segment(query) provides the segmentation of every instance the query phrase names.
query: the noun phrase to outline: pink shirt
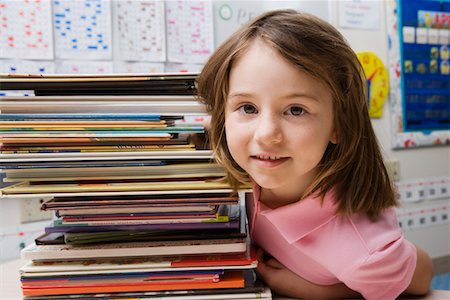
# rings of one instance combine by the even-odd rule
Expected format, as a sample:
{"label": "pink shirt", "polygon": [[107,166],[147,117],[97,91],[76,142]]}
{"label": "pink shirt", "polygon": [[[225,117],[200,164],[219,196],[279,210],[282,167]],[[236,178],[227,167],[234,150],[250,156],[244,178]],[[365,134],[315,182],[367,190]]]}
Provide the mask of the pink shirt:
{"label": "pink shirt", "polygon": [[365,216],[361,214],[355,214],[351,216],[343,216],[336,213],[336,207],[332,193],[327,194],[321,206],[321,198],[310,197],[288,205],[274,209],[269,208],[259,201],[260,188],[255,186],[252,199],[248,199],[247,206],[250,223],[252,241],[271,255],[292,271],[308,281],[321,285],[329,285],[341,282],[345,283],[348,287],[360,293],[367,299],[395,299],[406,289],[411,281],[416,265],[416,247],[405,239],[399,227],[394,209],[387,209],[376,222],[372,222]]}

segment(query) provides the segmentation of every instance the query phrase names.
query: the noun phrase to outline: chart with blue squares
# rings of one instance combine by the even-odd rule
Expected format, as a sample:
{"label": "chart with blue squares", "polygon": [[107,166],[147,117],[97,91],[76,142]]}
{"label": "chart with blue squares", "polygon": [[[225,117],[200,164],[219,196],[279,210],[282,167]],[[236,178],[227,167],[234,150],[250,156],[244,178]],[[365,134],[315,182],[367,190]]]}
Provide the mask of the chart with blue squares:
{"label": "chart with blue squares", "polygon": [[53,1],[53,21],[54,28],[56,53],[57,57],[66,59],[74,57],[74,53],[89,56],[96,59],[103,59],[107,60],[112,58],[112,48],[111,43],[112,39],[111,26],[111,2],[99,0],[93,1],[59,1]]}
{"label": "chart with blue squares", "polygon": [[418,131],[427,132],[437,130],[450,130],[450,66],[449,62],[450,56],[449,46],[450,38],[450,1],[424,0],[415,1],[399,0],[399,24],[401,40],[401,49],[402,69],[404,76],[402,76],[403,110],[403,122],[405,131]]}

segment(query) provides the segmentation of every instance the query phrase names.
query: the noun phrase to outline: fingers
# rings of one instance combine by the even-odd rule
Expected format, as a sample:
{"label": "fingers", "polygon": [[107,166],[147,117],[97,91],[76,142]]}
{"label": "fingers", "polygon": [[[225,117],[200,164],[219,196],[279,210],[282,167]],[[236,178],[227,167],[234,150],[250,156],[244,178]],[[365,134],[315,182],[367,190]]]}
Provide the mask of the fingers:
{"label": "fingers", "polygon": [[267,260],[266,259],[265,263],[267,266],[275,269],[280,269],[284,268],[284,265],[283,265],[277,260],[273,258],[271,258]]}
{"label": "fingers", "polygon": [[256,253],[256,258],[258,262],[256,270],[257,274],[264,280],[265,280],[267,272],[268,272],[267,267],[264,261],[264,252],[261,248],[257,248]]}
{"label": "fingers", "polygon": [[263,256],[264,258],[264,251],[260,248],[256,248],[256,258],[258,262],[262,261],[264,260]]}
{"label": "fingers", "polygon": [[256,272],[259,278],[260,277],[263,281],[267,281],[268,275],[269,273],[270,275],[270,270],[266,264],[262,261],[258,261],[257,268],[256,267]]}
{"label": "fingers", "polygon": [[284,266],[277,260],[272,257],[266,253],[260,248],[258,248],[256,252],[256,257],[259,265],[262,265],[262,268],[269,267],[269,268],[280,269],[284,268]]}

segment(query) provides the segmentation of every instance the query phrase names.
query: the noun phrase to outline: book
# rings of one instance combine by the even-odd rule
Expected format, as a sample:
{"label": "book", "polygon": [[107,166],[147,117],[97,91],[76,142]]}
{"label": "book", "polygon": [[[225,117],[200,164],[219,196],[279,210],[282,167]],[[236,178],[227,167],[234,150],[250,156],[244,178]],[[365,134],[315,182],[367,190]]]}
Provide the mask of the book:
{"label": "book", "polygon": [[184,115],[206,115],[205,106],[199,102],[190,100],[186,101],[134,101],[130,100],[125,102],[120,102],[104,100],[100,101],[66,101],[61,98],[56,106],[54,101],[38,101],[36,98],[32,100],[13,100],[3,99],[0,103],[0,109],[6,114],[27,114],[30,112],[37,114],[76,114],[87,113],[91,114],[100,113],[105,113],[136,114],[143,111],[152,111],[153,114],[160,115],[172,115],[177,114],[182,111]]}
{"label": "book", "polygon": [[9,137],[68,137],[91,136],[107,137],[126,136],[124,137],[133,136],[160,136],[161,134],[180,133],[186,132],[191,133],[203,133],[205,129],[201,126],[167,126],[165,127],[158,127],[128,128],[76,128],[66,129],[58,127],[45,129],[23,128],[7,128],[4,130],[0,131],[0,136]]}
{"label": "book", "polygon": [[35,147],[36,150],[31,149],[11,148],[3,147],[3,150],[0,149],[0,157],[5,158],[24,158],[71,157],[96,156],[96,157],[107,156],[120,156],[125,155],[132,156],[147,155],[151,154],[156,155],[152,152],[170,152],[165,154],[168,155],[172,154],[176,156],[176,152],[181,151],[192,151],[201,152],[205,150],[196,150],[195,145],[191,144],[187,144],[185,145],[144,145],[141,147],[138,145],[126,147],[108,146],[102,146],[98,147],[94,146],[81,146],[75,147],[71,146],[63,147],[46,147],[46,149],[36,149],[40,147]]}
{"label": "book", "polygon": [[188,135],[177,135],[169,139],[160,140],[154,141],[142,141],[138,143],[131,141],[101,141],[79,142],[68,143],[64,142],[44,143],[26,145],[28,144],[12,143],[4,144],[0,145],[0,150],[10,150],[14,151],[17,150],[21,151],[23,149],[24,151],[37,149],[38,151],[43,150],[76,149],[94,149],[97,147],[115,147],[118,149],[122,149],[126,148],[135,149],[140,147],[151,146],[159,146],[161,147],[169,145],[187,145],[190,143]]}
{"label": "book", "polygon": [[[52,102],[59,103],[60,101],[85,102],[90,102],[95,101],[99,102],[103,101],[110,102],[116,102],[120,103],[127,102],[174,102],[185,101],[198,102],[194,95],[165,95],[167,96],[159,95],[98,95],[94,96],[86,95],[67,96],[61,95],[63,96],[35,96],[31,97],[27,96],[3,96],[2,99],[3,100],[11,102],[32,101],[37,102]],[[1,74],[0,76],[0,82],[1,80]]]}
{"label": "book", "polygon": [[137,143],[148,142],[152,141],[155,142],[159,142],[163,141],[170,140],[170,135],[166,134],[157,134],[160,136],[134,137],[58,137],[34,137],[26,138],[8,137],[0,136],[0,142],[7,144],[37,144],[60,143],[85,143],[112,142],[121,143],[130,142]]}
{"label": "book", "polygon": [[0,134],[0,138],[4,139],[21,138],[80,138],[87,137],[110,138],[125,137],[129,138],[133,137],[142,138],[148,137],[153,138],[169,138],[171,137],[170,133],[166,132],[141,132],[119,131],[108,131],[104,132],[100,131],[95,132],[91,131],[70,132],[66,133],[62,132],[44,132],[38,131],[34,133],[20,133],[14,132],[2,131]]}
{"label": "book", "polygon": [[[144,196],[113,197],[109,196],[85,197],[54,197],[45,201],[41,206],[41,210],[57,210],[61,209],[71,210],[73,214],[80,213],[85,214],[89,212],[89,208],[100,208],[107,213],[106,209],[113,208],[117,205],[121,206],[118,208],[124,208],[128,206],[137,205],[153,204],[153,207],[163,207],[174,206],[175,210],[182,211],[184,207],[187,211],[198,210],[211,210],[215,205],[222,204],[237,204],[239,199],[238,195],[229,193],[217,194],[197,194],[196,193],[183,195],[166,195]],[[81,212],[77,211],[79,209],[85,209]]]}
{"label": "book", "polygon": [[[208,207],[202,207],[198,210],[194,209],[190,211],[181,211],[177,210],[156,212],[152,211],[148,212],[140,212],[126,213],[122,212],[116,213],[104,213],[101,208],[96,209],[90,214],[78,214],[68,213],[64,211],[62,216],[58,211],[57,216],[61,218],[63,222],[82,221],[113,220],[136,220],[159,219],[165,219],[204,218],[215,218],[218,216],[223,215],[219,211],[219,206],[210,206]],[[183,210],[183,206],[180,206]]]}
{"label": "book", "polygon": [[215,216],[217,217],[193,218],[173,218],[167,219],[163,218],[157,219],[134,219],[106,220],[84,220],[80,221],[66,220],[65,218],[61,219],[59,225],[80,226],[104,226],[127,225],[141,225],[164,224],[179,224],[206,223],[229,222],[228,216]]}
{"label": "book", "polygon": [[158,272],[178,270],[186,271],[193,270],[212,270],[219,269],[223,270],[250,269],[254,269],[257,264],[256,255],[254,249],[248,244],[247,251],[242,253],[210,254],[180,255],[174,256],[155,256],[134,258],[128,257],[108,259],[104,258],[73,260],[31,261],[21,267],[20,272],[21,276],[30,278],[42,276],[50,276],[54,275],[58,276],[71,275],[105,274],[143,272]]}
{"label": "book", "polygon": [[79,192],[96,192],[119,191],[163,191],[186,190],[213,190],[230,188],[229,184],[224,182],[214,182],[199,180],[201,181],[169,182],[141,182],[111,183],[81,184],[75,182],[71,184],[36,184],[36,185],[25,182],[6,187],[0,190],[0,194],[28,194],[41,195],[49,193],[54,193],[56,195],[63,192],[65,195],[72,194]]}
{"label": "book", "polygon": [[160,144],[154,145],[150,144],[146,145],[105,145],[101,146],[91,145],[82,145],[74,146],[70,145],[64,146],[54,146],[32,147],[15,147],[0,145],[0,150],[4,157],[10,157],[5,154],[44,154],[65,153],[70,151],[83,153],[84,151],[88,152],[90,151],[104,152],[105,154],[110,151],[118,151],[116,152],[125,151],[165,151],[170,150],[174,151],[180,149],[186,151],[190,151],[195,149],[195,145],[186,143],[180,141],[180,143],[172,145],[168,144]]}
{"label": "book", "polygon": [[148,231],[118,231],[96,232],[68,233],[46,233],[36,238],[34,242],[38,245],[48,245],[63,244],[80,245],[100,243],[134,242],[151,241],[177,240],[202,239],[238,238],[246,236],[246,232],[239,231],[238,228],[234,229],[205,229],[200,232],[193,230],[181,230],[177,231],[172,230]]}
{"label": "book", "polygon": [[94,114],[80,113],[76,114],[72,113],[62,114],[63,113],[55,114],[36,114],[32,113],[28,114],[24,113],[9,113],[11,114],[2,113],[0,116],[0,120],[4,121],[8,120],[13,121],[23,121],[46,120],[88,120],[102,121],[107,120],[122,120],[155,121],[160,121],[160,114],[153,114],[119,113],[111,114],[113,113],[98,113]]}
{"label": "book", "polygon": [[[78,215],[84,215],[86,218],[92,215],[109,214],[133,214],[133,215],[145,213],[166,213],[164,214],[175,213],[197,212],[204,211],[211,212],[215,210],[216,205],[189,205],[191,204],[182,205],[174,203],[169,203],[165,204],[138,204],[134,205],[132,204],[101,206],[95,206],[67,207],[63,209],[58,209],[55,214],[59,217]],[[44,209],[48,211],[53,209]]]}
{"label": "book", "polygon": [[104,177],[117,176],[117,174],[121,174],[122,176],[139,175],[167,175],[180,174],[205,173],[203,172],[212,173],[223,172],[223,169],[214,163],[207,163],[185,162],[187,163],[167,164],[159,166],[143,166],[133,167],[115,166],[91,168],[74,168],[66,169],[50,168],[28,169],[9,169],[3,171],[8,178],[16,179],[22,179],[22,181],[27,181],[22,178],[39,178],[58,177],[62,178],[75,177],[85,177],[94,176],[98,178]]}
{"label": "book", "polygon": [[0,120],[0,128],[19,128],[17,129],[26,128],[38,129],[43,128],[56,128],[60,127],[69,129],[76,128],[94,127],[97,128],[113,128],[117,127],[124,128],[133,127],[140,128],[144,128],[148,127],[152,128],[157,127],[167,127],[169,123],[164,120],[144,121],[146,120],[127,120],[123,121],[117,120],[63,120],[59,119],[41,120],[36,120],[32,121],[26,120]]}
{"label": "book", "polygon": [[41,74],[37,75],[29,74],[10,74],[0,75],[0,83],[3,90],[34,90],[35,95],[141,95],[193,95],[196,89],[196,82],[197,74],[190,73],[174,74],[165,73],[163,74],[123,74],[119,75],[115,74],[107,75],[53,75]]}
{"label": "book", "polygon": [[209,282],[219,282],[219,275],[223,274],[224,270],[218,269],[213,270],[179,270],[157,271],[148,271],[130,272],[95,274],[79,274],[58,276],[54,274],[50,276],[45,276],[41,275],[33,277],[21,276],[21,280],[22,288],[49,288],[72,287],[78,286],[83,287],[133,285],[139,285],[152,283],[163,284],[167,284]]}
{"label": "book", "polygon": [[105,152],[93,151],[81,152],[81,151],[57,153],[28,153],[11,155],[0,154],[0,158],[2,158],[2,162],[35,162],[35,163],[47,161],[71,161],[84,160],[82,161],[91,160],[110,160],[115,159],[115,160],[138,159],[182,159],[212,159],[212,152],[208,150],[185,150],[186,146],[182,146],[181,150],[174,150],[168,149],[161,152],[161,148],[148,152],[144,152],[132,151],[134,152],[124,151],[122,153],[112,152]]}
{"label": "book", "polygon": [[[200,173],[197,174],[193,173],[180,174],[158,175],[126,175],[108,176],[101,180],[119,181],[119,180],[124,182],[129,181],[153,181],[157,179],[175,179],[184,180],[191,177],[191,180],[201,178],[211,178],[216,177],[218,181],[220,179],[225,178],[226,174],[223,170],[222,172]],[[13,178],[9,178],[3,182],[17,182],[24,181],[33,182],[51,181],[55,183],[66,181],[86,182],[90,181],[94,182],[100,180],[101,176],[88,176],[82,177],[79,176],[75,177],[35,177]]]}
{"label": "book", "polygon": [[234,238],[232,239],[217,239],[195,240],[171,241],[132,242],[128,243],[120,243],[100,244],[80,246],[66,245],[41,245],[31,244],[21,251],[21,255],[22,259],[35,260],[70,259],[75,259],[103,257],[119,257],[130,256],[134,257],[154,255],[173,255],[227,253],[245,252],[246,248],[246,243],[245,238]]}
{"label": "book", "polygon": [[95,208],[91,214],[75,214],[69,210],[61,213],[60,209],[57,214],[61,219],[57,221],[62,225],[67,224],[84,224],[85,222],[90,225],[109,223],[110,222],[114,224],[119,223],[123,221],[127,224],[131,224],[136,221],[138,222],[159,224],[168,223],[185,223],[208,222],[227,222],[231,219],[237,218],[241,215],[238,205],[211,205],[208,207],[202,207],[202,210],[195,210],[195,206],[187,206],[194,209],[189,211],[180,206],[180,210],[166,211],[158,211],[143,213],[144,212],[128,213],[106,213],[100,208]]}
{"label": "book", "polygon": [[[9,199],[24,198],[22,199],[39,197],[46,198],[54,197],[79,196],[123,196],[146,195],[157,195],[166,194],[177,195],[202,192],[205,193],[230,193],[234,192],[230,187],[225,189],[215,189],[193,190],[151,190],[129,191],[105,192],[83,192],[57,193],[53,192],[47,193],[38,193],[6,194],[2,194],[0,189],[0,196],[5,199]],[[247,189],[245,191],[249,192],[251,190]]]}
{"label": "book", "polygon": [[167,161],[151,159],[145,160],[113,160],[109,158],[107,159],[103,159],[92,161],[88,160],[74,161],[44,161],[28,162],[30,161],[22,162],[0,162],[0,168],[5,170],[10,169],[36,169],[40,168],[44,169],[53,168],[86,168],[109,167],[118,166],[122,167],[145,166],[158,166],[167,164]]}
{"label": "book", "polygon": [[[65,299],[100,299],[104,300],[109,299],[119,299],[136,300],[140,299],[175,300],[221,300],[238,299],[242,300],[247,299],[259,299],[268,300],[272,299],[272,295],[270,289],[261,285],[253,287],[218,289],[203,289],[193,290],[171,291],[163,291],[116,293],[82,294],[65,295]],[[60,296],[54,296],[49,295],[45,296],[30,296],[23,298],[26,300],[45,300],[60,299]]]}
{"label": "book", "polygon": [[124,271],[120,273],[84,274],[64,275],[60,276],[53,274],[50,276],[45,276],[41,275],[32,277],[21,276],[21,282],[22,288],[50,288],[73,287],[119,286],[128,285],[135,285],[133,286],[152,284],[175,284],[182,283],[219,282],[219,275],[224,275],[224,270],[218,269],[213,270],[179,270],[157,271],[148,271],[130,272]]}
{"label": "book", "polygon": [[150,231],[159,230],[197,230],[220,229],[235,229],[240,227],[239,220],[232,220],[228,222],[213,222],[191,223],[183,223],[161,224],[150,224],[128,225],[107,225],[89,226],[69,225],[49,226],[45,227],[45,233],[50,233],[95,232],[116,231],[145,231],[152,230]]}
{"label": "book", "polygon": [[244,288],[244,277],[242,271],[230,271],[221,276],[218,282],[193,283],[161,284],[133,285],[113,285],[107,286],[85,287],[63,287],[59,288],[55,287],[51,288],[23,288],[22,291],[24,296],[42,295],[62,295],[69,294],[92,293],[124,292],[143,291],[181,290],[209,289],[232,288]]}

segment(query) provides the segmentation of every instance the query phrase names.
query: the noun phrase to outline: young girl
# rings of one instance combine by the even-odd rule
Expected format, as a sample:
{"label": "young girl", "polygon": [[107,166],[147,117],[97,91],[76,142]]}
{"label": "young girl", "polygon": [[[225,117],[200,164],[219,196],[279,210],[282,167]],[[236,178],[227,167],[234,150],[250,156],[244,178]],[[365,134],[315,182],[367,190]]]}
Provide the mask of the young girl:
{"label": "young girl", "polygon": [[280,10],[263,14],[239,30],[220,46],[205,65],[198,82],[198,93],[211,114],[210,139],[217,159],[228,171],[230,181],[234,186],[250,180],[253,184],[253,198],[249,210],[251,239],[259,248],[257,273],[276,293],[299,298],[336,298],[363,297],[369,299],[394,299],[403,292],[410,294],[423,294],[427,293],[432,274],[431,261],[427,254],[403,238],[393,208],[397,203],[368,114],[365,77],[355,54],[337,30],[327,23],[313,16],[291,10]]}

